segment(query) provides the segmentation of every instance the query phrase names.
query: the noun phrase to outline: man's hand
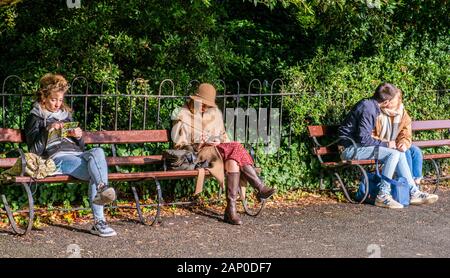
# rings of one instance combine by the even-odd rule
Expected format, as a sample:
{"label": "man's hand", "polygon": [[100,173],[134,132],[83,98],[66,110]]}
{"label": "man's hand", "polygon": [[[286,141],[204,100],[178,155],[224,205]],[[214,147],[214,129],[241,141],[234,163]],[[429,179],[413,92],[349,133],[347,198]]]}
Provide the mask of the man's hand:
{"label": "man's hand", "polygon": [[388,148],[394,149],[398,146],[396,146],[396,142],[394,141],[389,141],[388,144]]}

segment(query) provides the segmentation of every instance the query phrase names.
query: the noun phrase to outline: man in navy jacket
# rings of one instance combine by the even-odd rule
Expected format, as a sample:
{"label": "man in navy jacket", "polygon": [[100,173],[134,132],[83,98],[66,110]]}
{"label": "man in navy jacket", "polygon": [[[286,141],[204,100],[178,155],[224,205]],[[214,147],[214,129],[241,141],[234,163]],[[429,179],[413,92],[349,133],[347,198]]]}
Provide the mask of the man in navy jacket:
{"label": "man in navy jacket", "polygon": [[[338,134],[341,139],[340,143],[344,149],[340,156],[344,160],[357,160],[374,159],[378,158],[383,164],[383,168],[382,175],[392,179],[395,172],[397,176],[406,178],[410,187],[411,205],[417,205],[437,202],[438,196],[434,194],[428,194],[419,190],[414,181],[406,159],[405,153],[396,149],[396,145],[395,141],[385,142],[374,138],[372,135],[376,125],[376,121],[381,112],[380,108],[393,108],[391,104],[395,98],[400,97],[400,90],[390,83],[382,83],[376,89],[374,95],[370,98],[359,101],[352,109],[347,116],[338,130]],[[392,198],[391,193],[390,184],[386,181],[382,180],[380,186],[380,191],[375,201],[376,206],[391,208],[403,208],[403,206]]]}

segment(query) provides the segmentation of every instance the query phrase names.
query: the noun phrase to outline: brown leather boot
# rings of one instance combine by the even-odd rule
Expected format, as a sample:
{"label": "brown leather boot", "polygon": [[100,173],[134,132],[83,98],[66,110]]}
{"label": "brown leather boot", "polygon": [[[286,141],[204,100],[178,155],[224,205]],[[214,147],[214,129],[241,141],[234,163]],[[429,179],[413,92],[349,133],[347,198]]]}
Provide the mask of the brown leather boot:
{"label": "brown leather boot", "polygon": [[257,174],[255,168],[251,165],[246,165],[242,167],[241,168],[241,172],[245,177],[251,186],[252,186],[258,191],[257,196],[258,200],[261,201],[262,199],[266,199],[271,197],[276,191],[276,189],[267,187],[264,184]]}
{"label": "brown leather boot", "polygon": [[238,197],[239,193],[239,188],[240,172],[232,172],[226,174],[226,185],[227,189],[226,193],[227,205],[224,216],[224,221],[231,224],[236,225],[241,225],[242,222],[237,213],[236,208],[236,201]]}

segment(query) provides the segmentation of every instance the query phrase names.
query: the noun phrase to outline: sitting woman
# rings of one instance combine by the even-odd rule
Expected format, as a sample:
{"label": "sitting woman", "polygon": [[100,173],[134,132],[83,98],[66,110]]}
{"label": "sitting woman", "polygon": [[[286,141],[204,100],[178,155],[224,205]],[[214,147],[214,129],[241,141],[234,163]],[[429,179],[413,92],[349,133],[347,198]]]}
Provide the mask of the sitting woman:
{"label": "sitting woman", "polygon": [[222,185],[225,168],[227,185],[226,194],[227,205],[224,216],[224,221],[231,224],[239,225],[243,224],[236,211],[236,201],[238,197],[240,188],[240,181],[248,181],[257,191],[257,196],[258,200],[266,199],[270,197],[275,193],[275,189],[266,187],[256,173],[253,160],[240,142],[230,142],[225,130],[222,114],[215,103],[216,91],[212,84],[204,83],[200,85],[196,94],[190,97],[190,100],[179,110],[175,110],[172,116],[174,123],[172,130],[172,138],[176,149],[190,148],[197,152],[199,157],[205,158],[213,163],[219,161],[223,166],[221,172],[210,171]]}
{"label": "sitting woman", "polygon": [[403,105],[402,98],[402,93],[399,89],[399,93],[391,100],[391,107],[396,107],[392,109],[381,108],[381,112],[377,119],[376,127],[374,131],[374,137],[378,138],[385,141],[395,141],[397,150],[404,152],[410,169],[415,182],[418,186],[421,182],[422,178],[423,156],[420,148],[412,144],[412,136],[411,119]]}
{"label": "sitting woman", "polygon": [[104,152],[102,148],[94,148],[87,151],[84,150],[84,142],[82,136],[82,131],[78,126],[63,136],[62,130],[67,122],[73,122],[71,110],[64,102],[64,97],[69,86],[65,78],[61,75],[48,73],[44,75],[40,81],[40,87],[37,93],[37,100],[34,105],[27,118],[25,125],[24,130],[29,151],[45,158],[49,158],[53,159],[57,167],[57,172],[69,175],[81,180],[89,181],[89,196],[94,216],[94,224],[90,233],[104,237],[116,236],[116,232],[106,224],[104,214],[104,205],[115,200],[116,196],[114,189],[108,186],[108,169]]}

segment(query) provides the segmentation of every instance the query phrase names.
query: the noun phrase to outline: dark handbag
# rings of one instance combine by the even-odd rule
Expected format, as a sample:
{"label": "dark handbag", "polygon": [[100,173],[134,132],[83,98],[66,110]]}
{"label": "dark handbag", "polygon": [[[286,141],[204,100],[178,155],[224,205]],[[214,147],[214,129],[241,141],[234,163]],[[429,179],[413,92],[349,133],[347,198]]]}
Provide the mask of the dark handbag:
{"label": "dark handbag", "polygon": [[[379,192],[379,188],[381,181],[381,177],[373,173],[367,173],[369,183],[368,188],[368,192],[369,192],[364,202],[367,203],[374,205],[376,197],[377,196]],[[361,178],[361,181],[357,192],[355,196],[356,201],[360,201],[364,198],[366,191],[366,186],[364,182],[364,178]]]}
{"label": "dark handbag", "polygon": [[165,169],[180,170],[193,170],[199,168],[208,168],[208,161],[204,161],[200,162],[195,151],[187,149],[170,149],[163,152],[164,165]]}

